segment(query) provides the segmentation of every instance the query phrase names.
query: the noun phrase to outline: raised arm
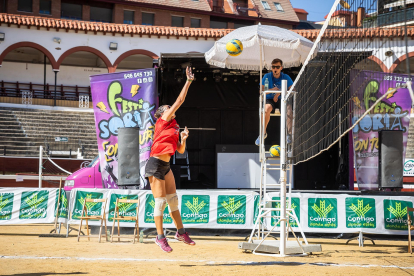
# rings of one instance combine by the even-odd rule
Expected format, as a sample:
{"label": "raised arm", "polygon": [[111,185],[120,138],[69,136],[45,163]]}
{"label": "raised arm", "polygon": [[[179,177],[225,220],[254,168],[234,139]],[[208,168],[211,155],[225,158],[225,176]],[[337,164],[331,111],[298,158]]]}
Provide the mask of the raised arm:
{"label": "raised arm", "polygon": [[192,73],[191,67],[187,67],[186,70],[187,80],[183,88],[175,102],[171,107],[163,113],[162,118],[164,120],[168,122],[178,109],[183,103],[185,99],[190,85],[194,78],[194,76]]}

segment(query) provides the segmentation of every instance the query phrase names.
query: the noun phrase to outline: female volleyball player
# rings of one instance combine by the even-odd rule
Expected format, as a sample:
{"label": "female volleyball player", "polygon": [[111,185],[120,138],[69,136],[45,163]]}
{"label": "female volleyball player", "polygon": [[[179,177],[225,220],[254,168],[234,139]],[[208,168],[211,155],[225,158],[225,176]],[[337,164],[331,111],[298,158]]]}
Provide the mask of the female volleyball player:
{"label": "female volleyball player", "polygon": [[178,231],[175,235],[176,239],[190,245],[195,245],[184,228],[178,206],[178,198],[176,192],[175,180],[169,164],[170,158],[177,151],[184,154],[186,141],[189,135],[187,127],[181,134],[181,142],[179,142],[179,126],[175,119],[175,113],[185,100],[190,85],[194,78],[191,68],[187,67],[186,72],[187,80],[180,94],[175,102],[171,107],[167,105],[160,106],[155,114],[157,121],[155,125],[154,139],[152,144],[150,158],[147,163],[145,170],[145,177],[148,177],[153,195],[155,199],[154,214],[154,218],[157,231],[157,236],[155,242],[164,251],[168,253],[173,252],[163,232],[163,212],[168,202],[169,211],[172,218]]}

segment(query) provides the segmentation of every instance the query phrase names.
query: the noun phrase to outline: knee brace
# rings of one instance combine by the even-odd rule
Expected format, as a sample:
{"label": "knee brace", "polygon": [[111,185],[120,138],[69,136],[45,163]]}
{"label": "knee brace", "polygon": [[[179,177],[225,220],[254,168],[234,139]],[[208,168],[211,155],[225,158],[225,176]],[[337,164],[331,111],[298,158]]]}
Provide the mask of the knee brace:
{"label": "knee brace", "polygon": [[163,213],[166,206],[167,201],[166,197],[158,197],[160,198],[155,198],[154,213],[154,217],[157,216],[163,216]]}
{"label": "knee brace", "polygon": [[175,211],[178,210],[178,197],[176,193],[172,194],[167,194],[166,197],[168,204],[169,211],[170,213]]}

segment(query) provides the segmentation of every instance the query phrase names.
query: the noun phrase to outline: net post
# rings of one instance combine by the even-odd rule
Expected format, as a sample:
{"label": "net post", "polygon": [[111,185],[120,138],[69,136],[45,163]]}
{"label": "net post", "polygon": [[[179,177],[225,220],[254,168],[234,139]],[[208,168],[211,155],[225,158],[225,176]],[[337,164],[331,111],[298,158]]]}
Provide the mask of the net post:
{"label": "net post", "polygon": [[39,188],[42,188],[42,171],[43,155],[43,146],[40,146],[39,153]]}
{"label": "net post", "polygon": [[286,168],[285,163],[286,165],[286,140],[285,142],[286,136],[286,104],[287,84],[287,80],[282,80],[281,95],[281,119],[280,142],[281,146],[280,157],[280,182],[281,186],[280,190],[281,208],[280,214],[281,214],[280,221],[281,219],[280,228],[280,245],[279,250],[281,256],[285,256],[286,242],[286,179],[287,175]]}

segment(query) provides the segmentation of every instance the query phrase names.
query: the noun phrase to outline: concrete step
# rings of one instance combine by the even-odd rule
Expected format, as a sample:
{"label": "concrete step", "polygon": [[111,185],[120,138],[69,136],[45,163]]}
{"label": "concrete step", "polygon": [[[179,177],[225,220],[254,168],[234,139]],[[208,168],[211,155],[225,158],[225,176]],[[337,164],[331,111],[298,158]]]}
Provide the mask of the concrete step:
{"label": "concrete step", "polygon": [[9,124],[11,125],[2,125],[2,124],[0,120],[0,131],[6,131],[15,130],[19,130],[23,131],[21,126],[19,124],[15,125]]}
{"label": "concrete step", "polygon": [[16,119],[16,116],[12,113],[0,113],[0,121],[6,119]]}
{"label": "concrete step", "polygon": [[5,126],[7,126],[11,125],[11,126],[15,125],[19,126],[21,124],[16,120],[2,120],[1,122],[0,120],[0,125]]}
{"label": "concrete step", "polygon": [[42,124],[34,124],[22,123],[21,125],[23,129],[29,130],[30,129],[39,129],[37,130],[45,129],[43,130],[52,129],[58,129],[56,128],[62,129],[66,129],[70,131],[78,131],[76,130],[83,131],[91,131],[95,132],[95,128],[94,124],[86,125],[76,125],[72,124],[70,125],[62,123],[60,124],[52,123],[46,124],[48,123]]}
{"label": "concrete step", "polygon": [[[68,129],[62,129],[58,128],[54,129],[41,129],[31,128],[29,129],[25,128],[25,133],[29,134],[30,137],[32,133],[36,133],[36,136],[39,136],[41,132],[42,133],[53,133],[60,134],[57,136],[62,136],[62,134],[69,134],[76,135],[80,137],[91,137],[91,138],[95,137],[96,140],[96,138],[95,131],[91,130],[82,130],[72,129],[74,130]],[[45,135],[48,136],[50,135]]]}
{"label": "concrete step", "polygon": [[86,116],[66,115],[52,115],[36,114],[22,115],[16,114],[16,118],[20,119],[18,120],[35,119],[48,120],[52,120],[59,119],[57,120],[65,119],[68,121],[76,120],[93,121],[94,121],[94,117],[92,116]]}
{"label": "concrete step", "polygon": [[11,133],[0,132],[0,140],[2,139],[6,139],[19,138],[17,139],[27,138],[26,134],[25,134],[22,132],[18,133],[20,132],[9,132]]}
{"label": "concrete step", "polygon": [[17,108],[12,108],[0,107],[0,113],[8,113],[12,112],[16,114],[22,114],[39,113],[52,114],[50,113],[57,114],[74,114],[78,115],[82,114],[89,115],[93,115],[93,111],[87,112],[68,111],[58,110],[47,110],[37,109]]}
{"label": "concrete step", "polygon": [[34,133],[28,132],[26,137],[33,138],[38,138],[47,139],[51,142],[54,141],[55,136],[56,137],[66,137],[70,140],[69,141],[73,140],[77,141],[81,140],[82,142],[91,141],[95,142],[95,144],[97,140],[96,135],[77,135],[73,133],[66,133],[62,132],[60,133],[42,132]]}
{"label": "concrete step", "polygon": [[53,142],[46,143],[44,140],[40,139],[26,140],[28,139],[13,139],[15,140],[7,139],[9,140],[3,139],[5,140],[0,140],[0,145],[21,146],[46,146],[47,143],[50,147],[69,147],[69,146],[73,148],[76,147],[81,148],[81,146],[93,148],[94,147],[98,148],[97,147],[97,143],[95,142],[82,142],[82,144],[80,144],[77,140],[73,141],[65,142],[61,142],[57,143]]}

